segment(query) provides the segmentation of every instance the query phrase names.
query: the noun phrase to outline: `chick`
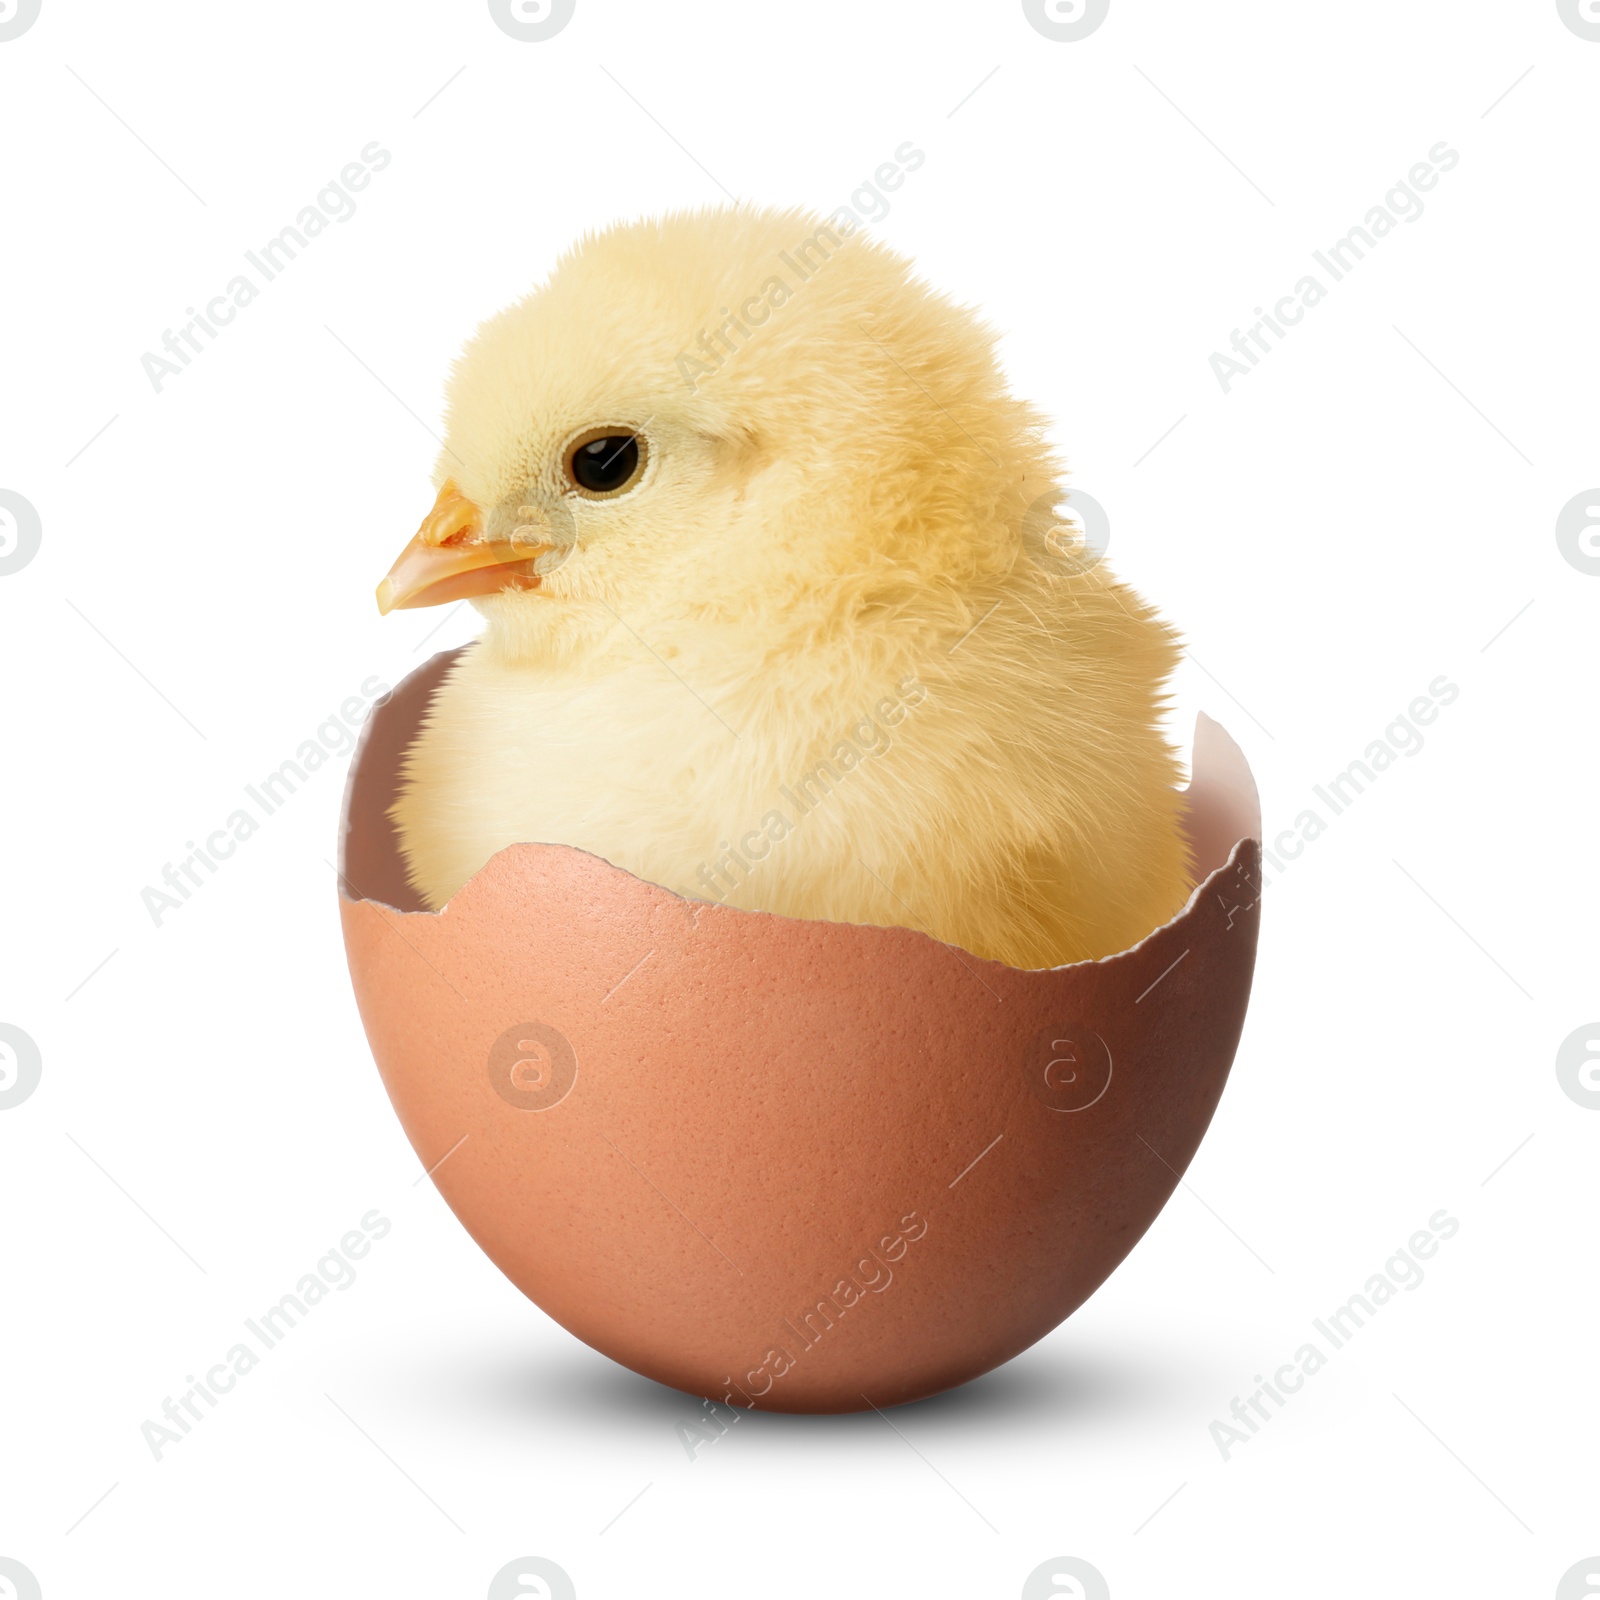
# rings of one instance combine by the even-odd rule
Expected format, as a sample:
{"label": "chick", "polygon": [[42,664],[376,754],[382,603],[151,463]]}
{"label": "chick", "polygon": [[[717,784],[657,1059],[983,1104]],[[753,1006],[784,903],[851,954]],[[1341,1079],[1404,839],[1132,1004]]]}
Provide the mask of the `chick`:
{"label": "chick", "polygon": [[581,240],[538,290],[483,324],[454,368],[435,507],[378,592],[383,610],[470,596],[488,626],[447,675],[410,753],[393,815],[413,885],[438,910],[496,851],[523,840],[570,844],[689,897],[805,918],[912,927],[980,956],[1031,969],[1123,950],[1178,913],[1191,889],[1173,753],[1156,726],[1178,647],[1167,625],[1054,522],[1062,475],[1035,409],[1008,393],[987,326],[915,278],[903,258],[812,214],[734,206],[630,223]]}

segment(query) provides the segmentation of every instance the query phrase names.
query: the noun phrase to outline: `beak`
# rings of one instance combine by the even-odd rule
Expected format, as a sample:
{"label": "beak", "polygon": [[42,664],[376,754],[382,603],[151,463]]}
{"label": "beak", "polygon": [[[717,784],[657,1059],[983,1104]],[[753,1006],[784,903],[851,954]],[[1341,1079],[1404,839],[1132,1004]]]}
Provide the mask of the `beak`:
{"label": "beak", "polygon": [[452,480],[444,482],[434,506],[376,591],[380,614],[397,609],[425,607],[512,588],[526,590],[540,586],[534,562],[555,547],[551,543],[520,539],[489,542],[482,537],[482,520],[479,508],[460,494]]}

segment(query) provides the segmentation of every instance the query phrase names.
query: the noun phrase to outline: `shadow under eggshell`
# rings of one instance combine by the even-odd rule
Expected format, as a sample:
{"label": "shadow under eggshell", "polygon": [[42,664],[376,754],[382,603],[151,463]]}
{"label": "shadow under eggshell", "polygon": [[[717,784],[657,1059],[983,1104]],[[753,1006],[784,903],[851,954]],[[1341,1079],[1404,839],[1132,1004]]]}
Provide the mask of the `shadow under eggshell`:
{"label": "shadow under eggshell", "polygon": [[515,1285],[570,1331],[631,1369],[691,1393],[782,1411],[849,1411],[908,1402],[970,1380],[1030,1346],[1076,1309],[1129,1253],[1176,1187],[1214,1113],[1244,1023],[1259,921],[1259,810],[1250,770],[1226,732],[1203,716],[1197,726],[1186,822],[1202,881],[1182,914],[1128,951],[1101,961],[1027,972],[977,958],[913,930],[801,920],[690,901],[572,847],[526,843],[501,851],[436,915],[409,889],[389,816],[403,756],[454,653],[434,657],[374,708],[351,768],[341,851],[341,917],[357,1003],[384,1083],[412,1145],[463,1226]]}

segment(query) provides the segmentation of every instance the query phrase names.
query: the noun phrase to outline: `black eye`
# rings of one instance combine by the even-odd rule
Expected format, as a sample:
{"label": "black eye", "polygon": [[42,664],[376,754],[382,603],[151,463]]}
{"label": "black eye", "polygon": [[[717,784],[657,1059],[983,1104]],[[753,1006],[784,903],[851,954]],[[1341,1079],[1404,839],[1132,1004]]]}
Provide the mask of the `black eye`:
{"label": "black eye", "polygon": [[571,451],[567,462],[568,475],[578,488],[592,495],[613,495],[625,489],[637,479],[644,465],[645,453],[639,435],[623,432],[597,434],[580,441]]}

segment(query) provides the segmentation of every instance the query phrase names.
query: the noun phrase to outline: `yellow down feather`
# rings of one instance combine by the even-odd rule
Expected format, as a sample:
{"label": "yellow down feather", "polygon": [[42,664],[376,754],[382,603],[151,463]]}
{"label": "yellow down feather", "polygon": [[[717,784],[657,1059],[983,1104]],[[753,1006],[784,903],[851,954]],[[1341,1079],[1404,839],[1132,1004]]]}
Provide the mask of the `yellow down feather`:
{"label": "yellow down feather", "polygon": [[[728,207],[618,226],[577,244],[542,287],[480,327],[454,370],[436,483],[451,478],[496,530],[531,505],[563,542],[542,588],[477,600],[487,630],[448,675],[411,755],[395,817],[414,885],[437,909],[499,849],[522,840],[571,844],[684,895],[792,916],[909,927],[1018,968],[1054,965],[1116,952],[1172,918],[1191,890],[1187,849],[1178,825],[1177,764],[1157,725],[1177,649],[1173,632],[1105,567],[1064,554],[1047,507],[1063,480],[1036,410],[1007,391],[987,326],[921,282],[895,253],[805,213]],[[563,475],[562,451],[585,429],[611,425],[643,435],[647,463],[637,486],[612,500],[582,499]]]}

